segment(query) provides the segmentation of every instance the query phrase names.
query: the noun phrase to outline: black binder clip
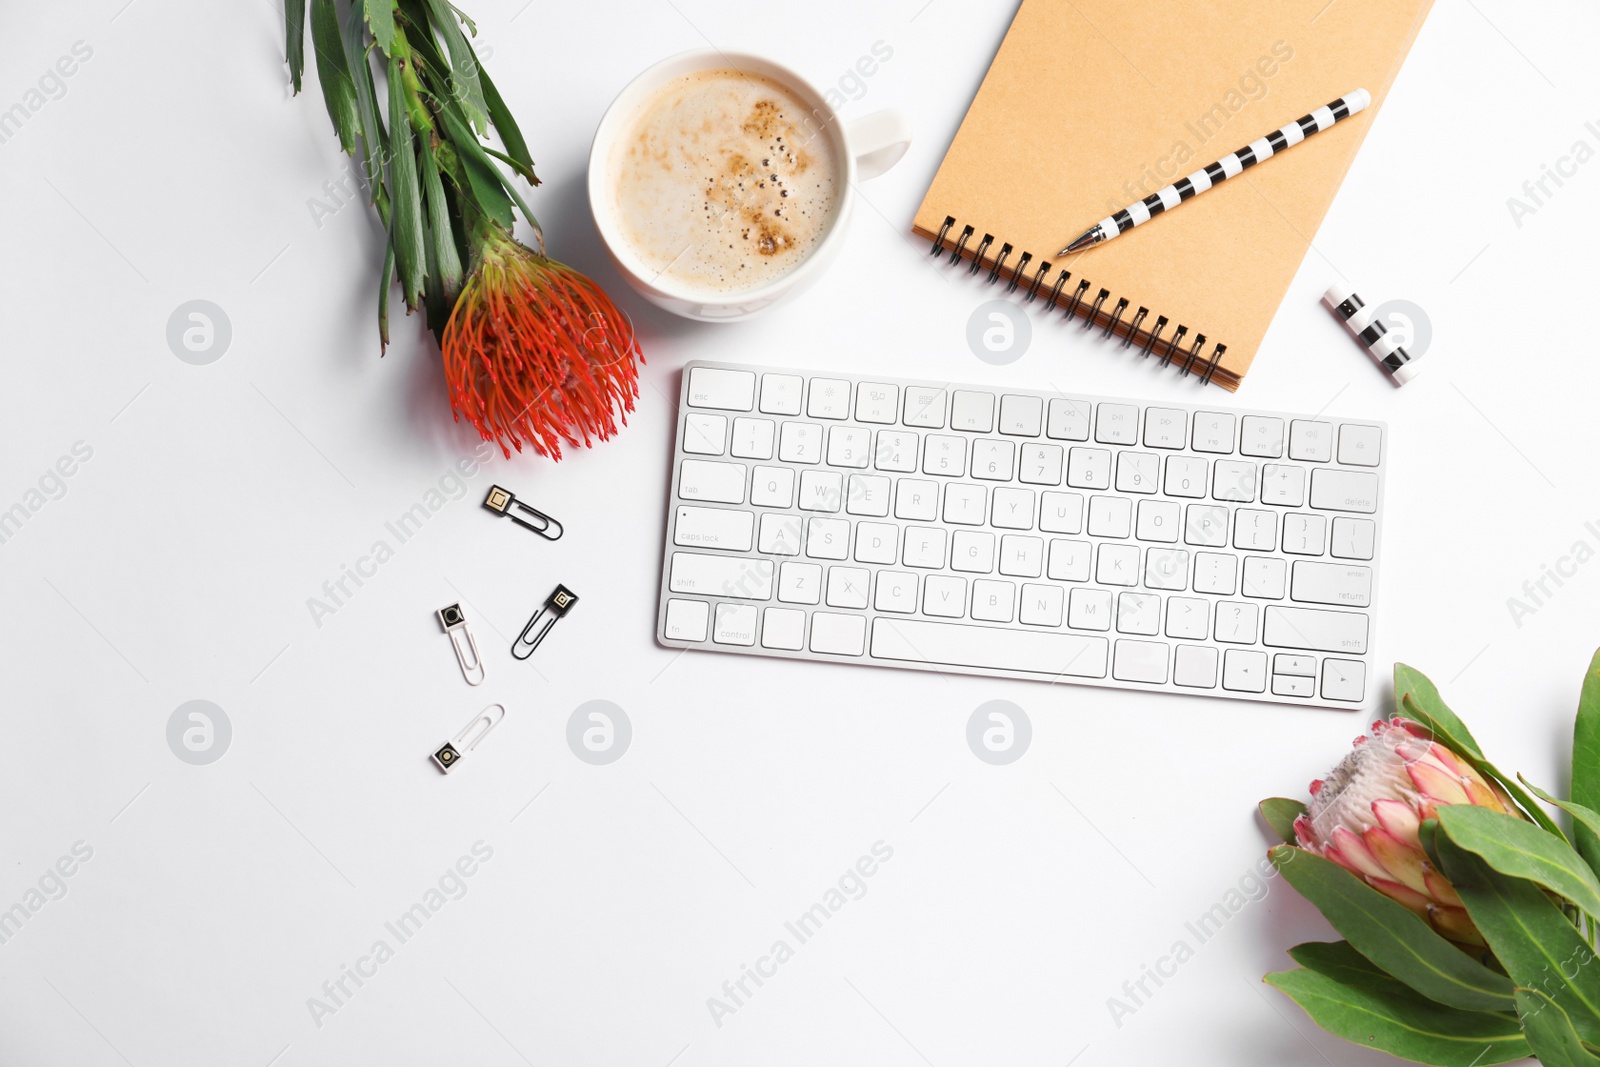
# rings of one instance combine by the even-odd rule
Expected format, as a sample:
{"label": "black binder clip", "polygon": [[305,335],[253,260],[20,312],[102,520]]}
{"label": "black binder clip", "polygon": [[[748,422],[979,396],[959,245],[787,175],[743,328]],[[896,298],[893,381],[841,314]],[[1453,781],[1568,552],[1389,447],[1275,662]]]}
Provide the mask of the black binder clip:
{"label": "black binder clip", "polygon": [[[506,515],[515,522],[550,540],[558,540],[564,531],[562,524],[550,516],[515,498],[513,493],[495,484],[490,490],[483,503],[484,507],[499,514]],[[513,508],[534,518],[538,522],[530,522],[512,512]]]}
{"label": "black binder clip", "polygon": [[563,585],[558,585],[544,604],[530,619],[513,644],[511,651],[514,658],[521,660],[527,659],[539,645],[556,621],[565,616],[578,599],[574,593]]}

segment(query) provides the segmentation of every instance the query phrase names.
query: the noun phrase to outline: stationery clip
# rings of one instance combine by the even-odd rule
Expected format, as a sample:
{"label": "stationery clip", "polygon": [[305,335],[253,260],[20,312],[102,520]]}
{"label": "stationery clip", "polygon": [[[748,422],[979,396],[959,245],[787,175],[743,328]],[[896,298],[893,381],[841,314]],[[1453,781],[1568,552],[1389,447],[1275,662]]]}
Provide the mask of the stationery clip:
{"label": "stationery clip", "polygon": [[533,653],[555,622],[566,614],[579,598],[566,587],[558,584],[544,604],[530,619],[513,644],[511,651],[514,658],[525,660]]}
{"label": "stationery clip", "polygon": [[[473,635],[467,627],[461,605],[457,603],[438,610],[436,616],[441,626],[449,636],[465,681],[474,686],[481,684],[485,677],[483,664]],[[467,652],[471,654],[469,663]]]}
{"label": "stationery clip", "polygon": [[[558,540],[564,532],[562,524],[550,516],[515,498],[514,494],[500,486],[494,484],[482,504],[487,509],[509,517],[515,522],[550,540]],[[530,522],[513,513],[512,508],[534,517],[538,524]]]}
{"label": "stationery clip", "polygon": [[502,704],[491,704],[471,719],[453,739],[447,742],[430,757],[442,773],[448,774],[466,753],[472,751],[503,718],[506,712]]}

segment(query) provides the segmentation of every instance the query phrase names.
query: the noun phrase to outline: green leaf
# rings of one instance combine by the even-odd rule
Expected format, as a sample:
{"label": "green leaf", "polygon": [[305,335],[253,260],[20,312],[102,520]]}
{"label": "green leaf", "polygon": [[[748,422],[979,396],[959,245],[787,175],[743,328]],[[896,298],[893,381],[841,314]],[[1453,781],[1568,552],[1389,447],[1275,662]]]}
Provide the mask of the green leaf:
{"label": "green leaf", "polygon": [[377,109],[375,88],[367,55],[368,36],[359,6],[352,4],[344,29],[343,39],[346,59],[352,74],[361,129],[362,160],[369,191],[369,196],[386,228],[390,222],[389,199],[386,191],[383,163],[384,145],[387,139],[382,118]]}
{"label": "green leaf", "polygon": [[450,4],[444,0],[426,0],[432,16],[432,23],[444,40],[450,59],[449,89],[451,98],[462,108],[475,132],[481,135],[487,133],[489,120],[484,93],[480,80],[480,65],[456,20],[456,16]]}
{"label": "green leaf", "polygon": [[305,0],[284,0],[285,24],[285,54],[290,71],[293,91],[297,94],[301,91],[304,65],[304,36],[306,17]]}
{"label": "green leaf", "polygon": [[[1600,810],[1600,651],[1596,651],[1585,674],[1575,721],[1570,794],[1572,800],[1594,810]],[[1586,826],[1574,826],[1574,835],[1578,849],[1593,868],[1600,870],[1600,834]]]}
{"label": "green leaf", "polygon": [[356,99],[356,90],[342,42],[334,0],[311,0],[311,30],[319,81],[323,92],[325,105],[344,151],[351,154],[356,153],[361,127],[361,118]]}
{"label": "green leaf", "polygon": [[1348,941],[1334,942],[1309,942],[1298,945],[1289,950],[1290,957],[1302,966],[1344,983],[1385,995],[1417,996],[1415,991],[1384,971],[1358,952]]}
{"label": "green leaf", "polygon": [[389,181],[391,196],[391,241],[407,308],[414,310],[421,305],[426,274],[421,196],[417,165],[416,138],[407,114],[399,58],[390,58],[388,79],[391,132],[390,142]]}
{"label": "green leaf", "polygon": [[1568,1016],[1553,999],[1536,990],[1518,988],[1516,994],[1520,1019],[1524,1034],[1533,1053],[1544,1067],[1593,1067],[1600,1064],[1600,1058],[1585,1044]]}
{"label": "green leaf", "polygon": [[1488,942],[1501,966],[1519,989],[1535,989],[1558,1004],[1584,1038],[1600,1041],[1600,968],[1596,968],[1597,955],[1555,902],[1533,882],[1499,873],[1479,857],[1458,847],[1445,833],[1432,840],[1443,870],[1460,896],[1471,919]]}
{"label": "green leaf", "polygon": [[1465,1011],[1434,1003],[1403,987],[1377,992],[1309,968],[1270,973],[1263,980],[1292,998],[1320,1027],[1349,1041],[1418,1062],[1445,1067],[1482,1067],[1509,1062],[1529,1055],[1529,1047],[1512,1015],[1501,1013]]}
{"label": "green leaf", "polygon": [[374,38],[386,56],[391,54],[394,42],[395,30],[392,0],[363,0],[365,19]]}
{"label": "green leaf", "polygon": [[1482,759],[1483,755],[1476,741],[1466,726],[1445,703],[1433,683],[1421,672],[1407,665],[1397,662],[1394,667],[1394,682],[1396,706],[1403,709],[1409,696],[1412,707],[1400,713],[1422,723],[1453,750]]}
{"label": "green leaf", "polygon": [[[1520,773],[1517,778],[1535,795],[1546,802],[1560,808],[1568,813],[1573,819],[1574,842],[1583,856],[1583,833],[1600,838],[1600,812],[1574,801],[1564,801],[1529,783]],[[1584,855],[1592,870],[1599,874],[1594,859]]]}
{"label": "green leaf", "polygon": [[[448,204],[436,161],[427,140],[421,139],[422,182],[425,194],[429,244],[429,277],[438,281],[437,291],[445,309],[453,308],[462,286],[464,274],[457,250]],[[429,310],[437,317],[435,309]]]}
{"label": "green leaf", "polygon": [[1297,841],[1293,823],[1297,817],[1306,812],[1306,805],[1299,801],[1287,798],[1276,797],[1265,799],[1259,803],[1258,809],[1265,820],[1277,835],[1287,844],[1293,845]]}
{"label": "green leaf", "polygon": [[1378,892],[1340,865],[1302,849],[1282,844],[1271,849],[1268,856],[1287,881],[1320,910],[1326,919],[1366,958],[1423,996],[1444,1005],[1469,1010],[1510,1010],[1514,1003],[1512,982],[1486,967],[1444,939],[1407,908]]}
{"label": "green leaf", "polygon": [[480,66],[480,78],[491,123],[499,135],[509,157],[516,165],[516,169],[533,185],[541,184],[534,172],[534,164],[523,136],[514,118],[485,69]]}
{"label": "green leaf", "polygon": [[1485,808],[1456,804],[1437,807],[1437,819],[1443,831],[1455,845],[1484,859],[1490,867],[1503,874],[1530,880],[1573,903],[1593,917],[1600,918],[1600,884],[1595,874],[1564,839],[1529,822]]}
{"label": "green leaf", "polygon": [[395,259],[392,239],[386,243],[383,265],[380,275],[380,287],[378,311],[380,340],[381,345],[380,354],[384,354],[390,339],[388,316],[389,297],[395,274]]}
{"label": "green leaf", "polygon": [[453,104],[447,102],[439,113],[449,137],[468,175],[474,199],[485,213],[509,230],[512,224],[509,204],[503,202],[508,197],[520,208],[531,225],[538,230],[538,225],[533,215],[516,190],[504,177]]}

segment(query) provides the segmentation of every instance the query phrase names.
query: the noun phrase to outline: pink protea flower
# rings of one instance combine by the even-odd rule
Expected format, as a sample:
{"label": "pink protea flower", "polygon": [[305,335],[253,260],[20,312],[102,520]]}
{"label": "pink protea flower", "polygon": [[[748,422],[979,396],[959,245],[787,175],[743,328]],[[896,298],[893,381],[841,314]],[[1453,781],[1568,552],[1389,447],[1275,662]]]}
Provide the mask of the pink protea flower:
{"label": "pink protea flower", "polygon": [[1440,934],[1459,943],[1480,947],[1486,944],[1448,880],[1431,864],[1419,841],[1419,826],[1443,805],[1470,804],[1521,817],[1505,793],[1442,745],[1434,742],[1425,727],[1411,720],[1397,718],[1372,724],[1372,738],[1356,737],[1353,750],[1323,779],[1311,782],[1309,808],[1293,824],[1300,847],[1338,863],[1425,920]]}

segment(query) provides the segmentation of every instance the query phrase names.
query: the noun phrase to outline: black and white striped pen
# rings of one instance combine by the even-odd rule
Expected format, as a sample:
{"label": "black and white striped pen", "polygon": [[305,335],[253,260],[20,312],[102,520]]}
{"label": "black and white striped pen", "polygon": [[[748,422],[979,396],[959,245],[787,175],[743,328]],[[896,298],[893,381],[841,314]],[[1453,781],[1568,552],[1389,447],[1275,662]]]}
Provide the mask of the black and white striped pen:
{"label": "black and white striped pen", "polygon": [[1067,255],[1114,238],[1159,214],[1226,180],[1352,115],[1364,110],[1372,101],[1366,89],[1357,89],[1213,163],[1100,221],[1069,244],[1057,255]]}

